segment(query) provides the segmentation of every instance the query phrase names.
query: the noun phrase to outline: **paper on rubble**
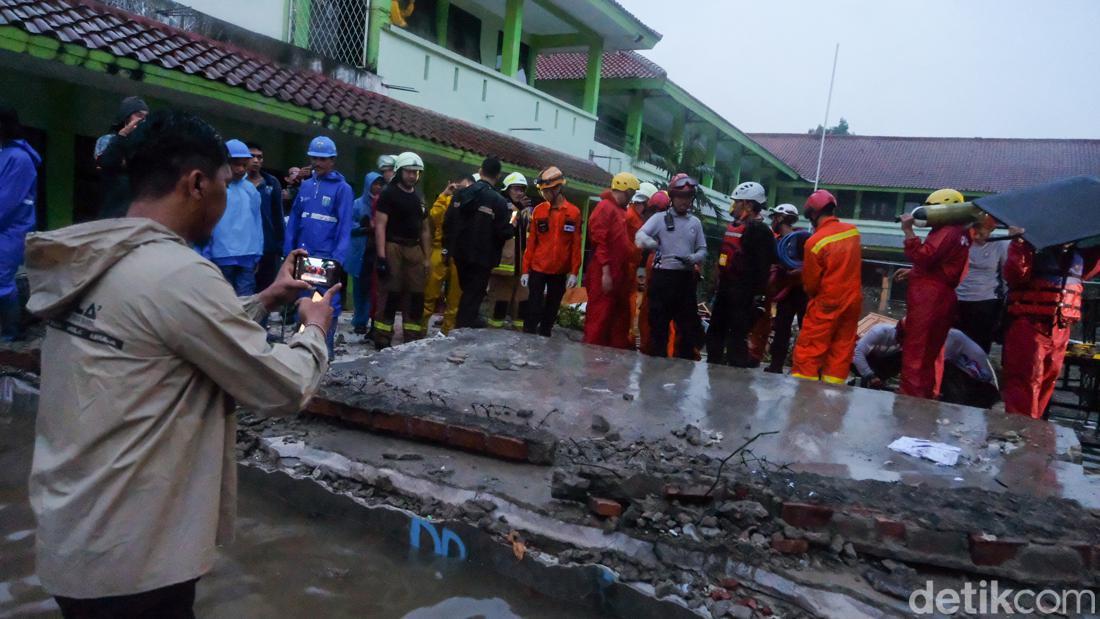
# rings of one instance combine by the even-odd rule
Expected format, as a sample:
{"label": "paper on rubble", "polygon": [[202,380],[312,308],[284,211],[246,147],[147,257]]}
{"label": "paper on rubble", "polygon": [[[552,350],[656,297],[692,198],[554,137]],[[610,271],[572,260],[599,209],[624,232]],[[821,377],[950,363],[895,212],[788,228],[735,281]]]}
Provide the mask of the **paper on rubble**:
{"label": "paper on rubble", "polygon": [[945,444],[907,436],[903,436],[897,439],[887,447],[892,450],[916,457],[927,459],[943,466],[956,466],[962,448]]}

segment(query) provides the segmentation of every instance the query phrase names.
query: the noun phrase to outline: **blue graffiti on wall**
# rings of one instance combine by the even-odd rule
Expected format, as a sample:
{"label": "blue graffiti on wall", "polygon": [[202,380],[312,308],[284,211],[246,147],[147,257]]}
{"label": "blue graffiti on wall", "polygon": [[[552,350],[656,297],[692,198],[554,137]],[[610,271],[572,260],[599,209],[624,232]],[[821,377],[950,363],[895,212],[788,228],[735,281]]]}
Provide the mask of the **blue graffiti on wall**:
{"label": "blue graffiti on wall", "polygon": [[464,561],[467,556],[466,547],[458,535],[451,530],[444,527],[441,535],[432,523],[414,515],[411,520],[410,525],[409,542],[411,547],[419,549],[422,531],[426,531],[431,539],[434,553],[442,557],[449,557],[452,544],[457,547],[457,558]]}

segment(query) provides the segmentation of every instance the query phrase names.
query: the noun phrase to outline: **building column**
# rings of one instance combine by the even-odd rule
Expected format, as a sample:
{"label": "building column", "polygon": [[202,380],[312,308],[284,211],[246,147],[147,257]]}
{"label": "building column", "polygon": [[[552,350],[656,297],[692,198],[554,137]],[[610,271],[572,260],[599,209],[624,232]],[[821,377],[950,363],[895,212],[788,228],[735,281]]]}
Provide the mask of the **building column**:
{"label": "building column", "polygon": [[369,0],[370,4],[368,20],[368,28],[366,62],[369,69],[378,72],[378,65],[381,33],[390,23],[391,0]]}
{"label": "building column", "polygon": [[900,191],[897,195],[896,200],[895,216],[899,216],[898,217],[904,213],[905,205],[905,193]]}
{"label": "building column", "polygon": [[505,22],[503,28],[503,43],[501,72],[508,77],[513,77],[518,73],[520,56],[520,50],[523,16],[524,0],[506,0]]}
{"label": "building column", "polygon": [[645,92],[639,90],[632,93],[628,109],[626,128],[625,150],[627,155],[635,159],[639,157],[644,115]]}
{"label": "building column", "polygon": [[582,109],[592,114],[597,114],[602,70],[603,40],[595,40],[589,45],[587,68]]}
{"label": "building column", "polygon": [[853,219],[860,219],[861,215],[863,192],[862,190],[856,190],[856,198],[853,211]]}
{"label": "building column", "polygon": [[[684,147],[684,141],[686,126],[686,110],[681,107],[678,111],[674,112],[674,118],[671,137],[672,153],[675,165],[674,167],[678,167],[682,164]],[[669,170],[673,175],[683,170]]]}
{"label": "building column", "polygon": [[534,87],[536,83],[537,64],[537,60],[540,50],[534,46],[530,46],[529,50],[529,54],[525,68],[527,85]]}
{"label": "building column", "polygon": [[73,224],[75,173],[75,138],[73,116],[70,110],[70,102],[75,101],[77,93],[72,85],[66,83],[50,81],[47,89],[50,94],[49,113],[49,123],[46,142],[45,169],[47,219],[46,224],[47,229],[54,229]]}
{"label": "building column", "polygon": [[449,10],[451,4],[450,0],[437,0],[435,20],[436,32],[436,41],[439,46],[446,48],[448,41]]}
{"label": "building column", "polygon": [[769,170],[769,173],[766,178],[765,186],[767,193],[767,206],[770,208],[777,206],[778,190],[778,180],[779,176],[777,170]]}
{"label": "building column", "polygon": [[731,190],[741,183],[741,177],[743,154],[743,147],[739,144],[737,144],[734,149],[733,158],[731,168]]}
{"label": "building column", "polygon": [[311,7],[312,3],[308,0],[291,0],[294,5],[294,19],[293,36],[290,43],[298,47],[309,48],[310,21]]}
{"label": "building column", "polygon": [[705,163],[710,169],[701,180],[703,186],[712,189],[714,188],[714,169],[717,163],[717,156],[719,136],[719,130],[715,127],[708,137]]}

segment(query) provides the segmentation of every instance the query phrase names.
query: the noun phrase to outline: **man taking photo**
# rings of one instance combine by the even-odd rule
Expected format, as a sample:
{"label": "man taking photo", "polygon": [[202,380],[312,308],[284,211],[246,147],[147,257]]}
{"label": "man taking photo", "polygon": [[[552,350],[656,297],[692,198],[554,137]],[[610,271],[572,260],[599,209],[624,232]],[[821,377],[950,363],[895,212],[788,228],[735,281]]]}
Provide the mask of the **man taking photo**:
{"label": "man taking photo", "polygon": [[230,172],[222,139],[210,125],[191,115],[170,110],[155,112],[121,143],[134,196],[126,218],[86,223],[28,237],[27,262],[32,294],[27,307],[49,324],[42,348],[42,384],[29,496],[37,521],[37,573],[45,589],[53,594],[66,617],[191,617],[197,579],[213,567],[216,546],[232,539],[236,489],[234,404],[268,414],[292,414],[302,409],[315,391],[329,361],[324,339],[332,321],[334,286],[317,303],[306,298],[297,305],[303,329],[285,344],[271,345],[257,320],[310,288],[292,277],[292,263],[304,251],[291,252],[272,286],[254,296],[239,300],[216,266],[189,248],[208,239],[226,207],[226,187]]}

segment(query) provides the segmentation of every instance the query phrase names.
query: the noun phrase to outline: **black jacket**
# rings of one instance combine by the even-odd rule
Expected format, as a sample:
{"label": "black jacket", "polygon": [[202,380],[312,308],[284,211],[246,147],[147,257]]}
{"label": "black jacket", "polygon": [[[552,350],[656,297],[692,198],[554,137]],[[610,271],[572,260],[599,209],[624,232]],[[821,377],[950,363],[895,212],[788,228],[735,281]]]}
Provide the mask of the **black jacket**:
{"label": "black jacket", "polygon": [[489,184],[484,181],[479,181],[473,185],[459,191],[455,197],[455,205],[447,211],[444,219],[443,246],[449,256],[460,262],[491,269],[500,264],[503,245],[516,232],[510,221],[511,215],[507,200]]}
{"label": "black jacket", "polygon": [[776,239],[768,225],[757,219],[748,223],[743,233],[741,243],[743,267],[735,281],[721,280],[719,285],[725,288],[731,288],[746,296],[756,296],[765,294],[770,277],[771,265],[777,261]]}

